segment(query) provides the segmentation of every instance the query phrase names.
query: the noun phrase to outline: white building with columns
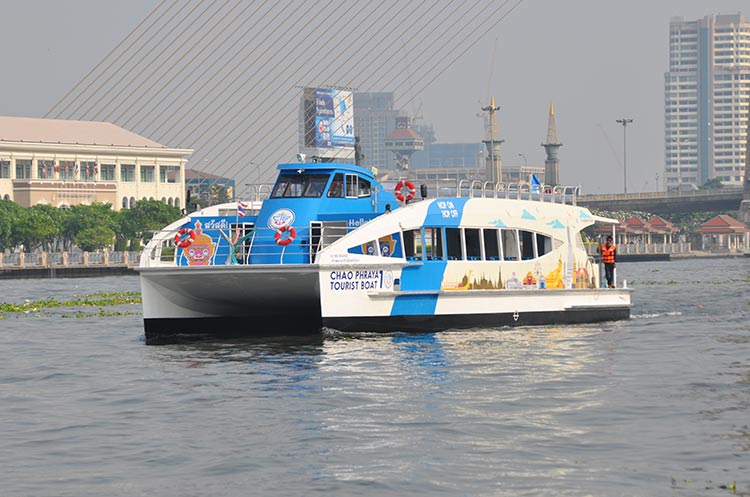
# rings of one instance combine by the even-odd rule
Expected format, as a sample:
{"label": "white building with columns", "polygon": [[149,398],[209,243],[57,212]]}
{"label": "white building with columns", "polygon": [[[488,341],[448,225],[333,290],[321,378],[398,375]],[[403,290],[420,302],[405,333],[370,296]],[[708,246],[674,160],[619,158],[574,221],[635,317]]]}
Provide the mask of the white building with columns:
{"label": "white building with columns", "polygon": [[115,210],[132,207],[136,201],[145,199],[156,200],[182,208],[185,203],[185,166],[193,150],[167,147],[110,123],[0,116],[0,199],[11,200],[26,207],[38,204],[46,204],[58,207],[98,202],[111,204]]}

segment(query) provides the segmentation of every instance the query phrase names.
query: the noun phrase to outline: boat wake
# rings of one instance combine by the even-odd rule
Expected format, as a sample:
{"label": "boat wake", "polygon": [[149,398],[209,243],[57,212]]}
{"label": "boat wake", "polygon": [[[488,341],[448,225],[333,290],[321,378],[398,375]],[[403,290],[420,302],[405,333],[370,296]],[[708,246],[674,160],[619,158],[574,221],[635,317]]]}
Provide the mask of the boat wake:
{"label": "boat wake", "polygon": [[634,314],[630,317],[633,319],[651,319],[658,318],[666,316],[681,316],[683,313],[679,311],[673,311],[669,312],[659,313],[654,313]]}

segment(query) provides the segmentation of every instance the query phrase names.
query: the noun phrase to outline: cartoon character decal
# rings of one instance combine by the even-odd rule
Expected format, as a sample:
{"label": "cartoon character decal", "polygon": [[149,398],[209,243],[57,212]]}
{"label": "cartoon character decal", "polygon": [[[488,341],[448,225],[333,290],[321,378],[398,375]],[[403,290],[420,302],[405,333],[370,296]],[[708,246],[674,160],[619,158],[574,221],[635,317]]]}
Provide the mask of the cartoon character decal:
{"label": "cartoon character decal", "polygon": [[200,221],[196,221],[194,230],[196,235],[194,241],[188,246],[182,249],[189,266],[208,266],[215,251],[215,246],[213,240],[207,235],[201,231],[201,225]]}

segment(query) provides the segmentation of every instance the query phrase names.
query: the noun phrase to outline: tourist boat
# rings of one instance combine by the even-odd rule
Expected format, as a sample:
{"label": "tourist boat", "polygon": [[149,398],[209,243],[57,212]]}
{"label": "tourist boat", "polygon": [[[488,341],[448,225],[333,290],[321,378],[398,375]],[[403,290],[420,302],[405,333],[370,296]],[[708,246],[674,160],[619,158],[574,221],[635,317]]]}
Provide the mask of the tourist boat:
{"label": "tourist boat", "polygon": [[597,264],[586,254],[580,231],[596,222],[618,223],[575,205],[575,189],[502,185],[470,181],[416,187],[408,181],[401,181],[392,189],[379,182],[368,168],[342,163],[294,163],[280,165],[277,179],[264,198],[212,206],[194,212],[159,231],[144,248],[139,266],[146,342],[152,344],[195,338],[257,337],[320,333],[324,328],[349,332],[423,332],[462,328],[594,322],[629,318],[631,302],[627,284],[612,289],[602,288]]}

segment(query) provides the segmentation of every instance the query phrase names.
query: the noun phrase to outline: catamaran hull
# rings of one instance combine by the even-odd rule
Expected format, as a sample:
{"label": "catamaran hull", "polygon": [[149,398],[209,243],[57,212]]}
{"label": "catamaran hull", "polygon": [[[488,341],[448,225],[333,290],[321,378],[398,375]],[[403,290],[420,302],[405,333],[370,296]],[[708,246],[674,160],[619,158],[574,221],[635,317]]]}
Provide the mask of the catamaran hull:
{"label": "catamaran hull", "polygon": [[318,272],[313,266],[257,266],[250,267],[237,265],[224,267],[170,268],[140,268],[146,344],[161,344],[192,340],[243,337],[289,336],[318,333],[322,325],[320,310]]}
{"label": "catamaran hull", "polygon": [[[597,291],[564,290],[541,292],[486,292],[479,307],[475,292],[436,292],[437,305],[433,314],[394,315],[390,312],[368,312],[368,308],[392,309],[396,294],[380,293],[366,297],[370,304],[347,302],[345,297],[326,295],[322,313],[318,268],[307,266],[298,266],[179,268],[140,268],[144,309],[144,323],[146,344],[163,344],[197,340],[312,335],[319,334],[324,327],[344,332],[433,332],[454,329],[602,322],[630,318],[630,290],[602,290],[597,299],[598,305],[584,305],[588,299],[584,294]],[[331,298],[336,308],[346,307],[346,315],[325,315],[325,307],[331,307]],[[426,295],[412,295],[423,300]]]}
{"label": "catamaran hull", "polygon": [[323,318],[324,327],[348,333],[365,331],[376,333],[400,331],[405,332],[434,332],[456,329],[511,327],[515,326],[558,325],[602,322],[628,319],[631,312],[629,308],[608,308],[576,309],[572,310],[512,313],[462,314],[432,315],[341,317]]}

